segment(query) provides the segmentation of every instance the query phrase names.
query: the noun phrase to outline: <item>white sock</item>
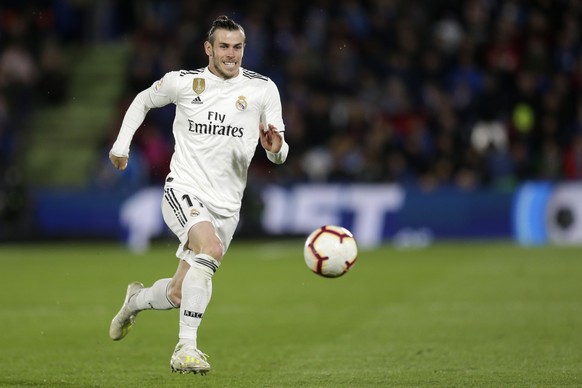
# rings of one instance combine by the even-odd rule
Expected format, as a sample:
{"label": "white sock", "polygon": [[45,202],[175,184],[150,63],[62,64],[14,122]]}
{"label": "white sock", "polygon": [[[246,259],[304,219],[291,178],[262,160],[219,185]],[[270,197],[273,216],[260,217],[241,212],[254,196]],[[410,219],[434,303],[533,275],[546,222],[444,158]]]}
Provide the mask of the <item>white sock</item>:
{"label": "white sock", "polygon": [[130,309],[134,311],[151,310],[165,310],[177,308],[170,300],[167,292],[169,283],[171,279],[169,278],[165,278],[156,281],[151,287],[143,289],[132,298],[130,299],[129,304]]}
{"label": "white sock", "polygon": [[191,266],[184,279],[182,287],[182,300],[180,310],[180,315],[179,336],[180,342],[189,342],[197,346],[197,330],[200,324],[207,306],[211,298],[212,290],[212,277],[218,268],[220,263],[210,256],[203,254],[198,254],[193,259],[188,261]]}

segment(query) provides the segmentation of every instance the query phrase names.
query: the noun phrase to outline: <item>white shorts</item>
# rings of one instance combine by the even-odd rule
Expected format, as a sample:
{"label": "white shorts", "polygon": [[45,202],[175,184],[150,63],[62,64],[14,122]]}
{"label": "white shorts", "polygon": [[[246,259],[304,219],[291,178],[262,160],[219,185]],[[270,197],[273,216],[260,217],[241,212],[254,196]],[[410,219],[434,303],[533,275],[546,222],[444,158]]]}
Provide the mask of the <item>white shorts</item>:
{"label": "white shorts", "polygon": [[162,213],[165,223],[178,238],[180,242],[176,255],[179,258],[185,260],[186,256],[188,236],[188,232],[193,225],[202,221],[207,221],[211,222],[215,229],[216,234],[222,243],[224,256],[231,242],[239,221],[239,214],[227,217],[222,216],[212,212],[200,201],[193,194],[171,187],[165,187],[162,202]]}

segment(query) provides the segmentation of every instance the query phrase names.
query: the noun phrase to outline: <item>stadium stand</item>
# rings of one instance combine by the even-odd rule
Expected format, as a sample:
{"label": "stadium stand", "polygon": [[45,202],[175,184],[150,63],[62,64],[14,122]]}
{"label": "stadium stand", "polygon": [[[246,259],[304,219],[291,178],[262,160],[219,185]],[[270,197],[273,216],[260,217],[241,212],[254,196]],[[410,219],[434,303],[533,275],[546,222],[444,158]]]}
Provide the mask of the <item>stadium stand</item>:
{"label": "stadium stand", "polygon": [[[251,1],[243,3],[144,0],[98,2],[4,1],[0,7],[0,164],[3,215],[7,212],[6,195],[24,179],[30,185],[117,188],[118,183],[102,177],[103,158],[131,97],[170,70],[198,68],[206,63],[202,48],[206,25],[221,13],[229,14],[245,26],[248,40],[243,66],[273,78],[280,86],[291,152],[289,161],[273,177],[267,163],[258,158],[250,172],[251,182],[276,179],[280,183],[311,182],[395,182],[428,190],[439,187],[512,189],[526,180],[575,180],[582,177],[582,2],[573,0],[438,1],[318,0],[307,2],[277,2]],[[136,177],[131,187],[159,183],[167,171],[164,166],[171,153],[171,107],[149,115],[135,142]]]}

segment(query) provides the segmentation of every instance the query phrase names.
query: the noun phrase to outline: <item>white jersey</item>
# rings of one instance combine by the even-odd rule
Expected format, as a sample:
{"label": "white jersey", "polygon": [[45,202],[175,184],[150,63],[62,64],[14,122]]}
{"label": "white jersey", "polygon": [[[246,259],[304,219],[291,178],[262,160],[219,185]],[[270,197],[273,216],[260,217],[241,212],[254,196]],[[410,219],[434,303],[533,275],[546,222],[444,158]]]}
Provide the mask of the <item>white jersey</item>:
{"label": "white jersey", "polygon": [[[207,68],[190,71],[176,71],[167,73],[150,87],[137,95],[127,112],[117,139],[110,151],[117,156],[128,156],[131,139],[150,109],[172,103],[177,106],[173,127],[175,147],[170,166],[170,172],[166,180],[166,186],[175,187],[194,195],[216,213],[227,216],[237,213],[240,209],[247,178],[247,171],[259,141],[259,123],[273,124],[280,132],[284,132],[281,103],[278,89],[271,79],[241,68],[238,76],[225,80],[211,73]],[[285,143],[278,154],[267,152],[268,159],[277,164],[285,162],[289,146]]]}

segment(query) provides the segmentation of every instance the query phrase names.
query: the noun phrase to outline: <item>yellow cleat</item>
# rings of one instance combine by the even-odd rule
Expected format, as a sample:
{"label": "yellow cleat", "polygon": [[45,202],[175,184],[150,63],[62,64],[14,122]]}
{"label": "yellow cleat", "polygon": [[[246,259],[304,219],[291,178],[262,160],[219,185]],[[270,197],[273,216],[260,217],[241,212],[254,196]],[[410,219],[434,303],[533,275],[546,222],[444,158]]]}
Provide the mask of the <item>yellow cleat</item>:
{"label": "yellow cleat", "polygon": [[211,367],[207,360],[208,356],[197,349],[193,344],[183,343],[178,343],[171,358],[170,366],[172,371],[184,374],[189,373],[205,375],[206,373],[210,371]]}

